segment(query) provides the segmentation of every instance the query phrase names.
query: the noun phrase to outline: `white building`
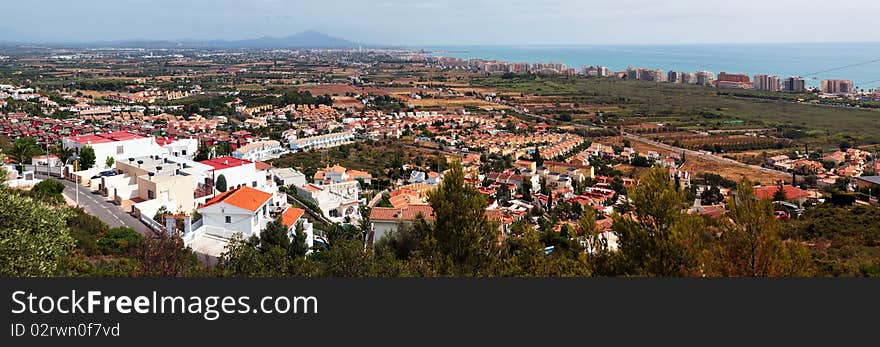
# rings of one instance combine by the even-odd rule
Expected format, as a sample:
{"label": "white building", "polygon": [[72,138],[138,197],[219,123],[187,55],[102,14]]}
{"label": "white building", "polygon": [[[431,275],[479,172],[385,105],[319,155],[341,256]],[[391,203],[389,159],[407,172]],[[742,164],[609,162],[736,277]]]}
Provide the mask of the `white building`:
{"label": "white building", "polygon": [[311,149],[326,148],[338,146],[351,143],[354,141],[354,135],[352,131],[344,131],[346,132],[333,133],[309,137],[294,139],[290,142],[290,149],[295,152]]}
{"label": "white building", "polygon": [[153,137],[147,137],[123,131],[111,132],[113,133],[103,134],[83,135],[62,139],[62,144],[65,149],[74,149],[78,155],[84,147],[89,146],[95,151],[95,166],[101,168],[105,167],[106,158],[110,157],[117,161],[124,160],[130,158],[160,155],[167,151],[157,144]]}
{"label": "white building", "polygon": [[352,181],[353,182],[334,183],[321,185],[315,184],[307,184],[301,187],[297,187],[297,195],[314,203],[318,206],[325,217],[334,222],[343,222],[347,217],[355,220],[360,219],[359,208],[360,204],[358,182]]}
{"label": "white building", "polygon": [[156,141],[170,156],[185,158],[191,160],[195,158],[196,153],[198,150],[198,139],[181,139],[157,138]]}
{"label": "white building", "polygon": [[240,147],[231,154],[236,158],[253,161],[263,161],[277,158],[288,152],[278,141],[272,140],[267,141],[261,141],[248,144]]}
{"label": "white building", "polygon": [[270,177],[274,180],[277,185],[282,186],[291,186],[291,185],[299,187],[303,186],[307,183],[306,178],[304,174],[291,168],[273,168],[269,169],[269,173]]}
{"label": "white building", "polygon": [[277,187],[274,182],[268,176],[268,165],[262,164],[258,167],[257,163],[250,161],[227,156],[202,161],[198,162],[212,167],[206,174],[205,185],[216,188],[216,182],[222,174],[226,182],[227,190],[231,190],[241,187],[246,186],[267,192],[274,193],[278,191]]}

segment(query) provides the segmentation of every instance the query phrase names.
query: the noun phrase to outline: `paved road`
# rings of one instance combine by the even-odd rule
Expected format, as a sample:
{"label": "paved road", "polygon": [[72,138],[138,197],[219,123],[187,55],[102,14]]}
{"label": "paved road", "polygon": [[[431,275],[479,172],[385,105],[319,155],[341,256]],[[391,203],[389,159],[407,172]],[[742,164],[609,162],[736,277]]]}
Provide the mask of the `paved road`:
{"label": "paved road", "polygon": [[[738,161],[701,152],[672,146],[628,133],[622,133],[625,138],[648,144],[657,147],[676,153],[684,152],[689,157],[694,157],[723,164],[738,166],[768,173],[790,176],[790,173],[750,164],[743,163]],[[803,176],[797,175],[800,179]]]}
{"label": "paved road", "polygon": [[[97,217],[111,227],[125,226],[133,228],[144,236],[148,232],[152,233],[151,229],[138,219],[124,211],[119,206],[107,201],[106,198],[98,194],[93,194],[87,187],[79,186],[79,204],[88,213]],[[65,188],[63,194],[72,201],[76,201],[76,184],[70,181],[52,178],[64,184]],[[47,178],[43,175],[39,175],[43,179]]]}

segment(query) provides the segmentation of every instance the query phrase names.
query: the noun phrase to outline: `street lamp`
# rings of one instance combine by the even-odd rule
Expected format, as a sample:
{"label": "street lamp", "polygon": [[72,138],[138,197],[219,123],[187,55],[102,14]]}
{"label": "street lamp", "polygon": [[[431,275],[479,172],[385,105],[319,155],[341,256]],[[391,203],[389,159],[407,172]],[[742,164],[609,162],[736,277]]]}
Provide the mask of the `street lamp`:
{"label": "street lamp", "polygon": [[[73,155],[67,159],[65,163],[67,165],[68,165],[72,162],[74,163],[74,167],[76,167],[80,158],[79,157],[78,155]],[[78,188],[79,182],[74,182],[75,184],[76,205],[76,207],[79,207],[79,190]]]}

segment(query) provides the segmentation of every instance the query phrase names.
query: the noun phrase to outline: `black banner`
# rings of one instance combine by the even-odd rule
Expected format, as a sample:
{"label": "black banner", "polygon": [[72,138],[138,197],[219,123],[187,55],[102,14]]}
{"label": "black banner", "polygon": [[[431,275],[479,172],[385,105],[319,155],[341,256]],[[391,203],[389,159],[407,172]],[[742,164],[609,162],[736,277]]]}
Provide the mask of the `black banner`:
{"label": "black banner", "polygon": [[764,344],[779,343],[790,345],[800,342],[838,346],[874,341],[880,307],[880,280],[792,280],[608,279],[2,279],[3,346],[75,344],[101,345],[141,343],[228,345],[274,341],[289,345],[320,343],[332,346],[353,343],[369,345],[548,345],[566,342],[588,345],[600,342],[618,344],[650,343],[663,345],[683,342]]}

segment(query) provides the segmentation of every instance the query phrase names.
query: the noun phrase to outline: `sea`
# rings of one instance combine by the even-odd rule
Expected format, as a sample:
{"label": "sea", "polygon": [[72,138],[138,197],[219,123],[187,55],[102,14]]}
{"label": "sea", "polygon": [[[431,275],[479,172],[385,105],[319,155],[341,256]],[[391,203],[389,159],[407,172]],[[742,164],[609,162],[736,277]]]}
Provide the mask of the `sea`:
{"label": "sea", "polygon": [[758,74],[771,74],[784,78],[790,76],[803,76],[809,86],[819,86],[822,79],[848,79],[854,81],[857,88],[872,89],[880,87],[880,42],[859,42],[855,43],[793,43],[771,44],[697,44],[675,45],[501,45],[423,47],[437,55],[455,57],[464,59],[475,58],[513,62],[561,62],[572,68],[601,65],[608,67],[614,71],[621,71],[630,66],[635,67],[691,72],[705,70],[715,72],[742,73],[751,76]]}

